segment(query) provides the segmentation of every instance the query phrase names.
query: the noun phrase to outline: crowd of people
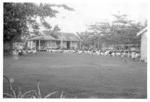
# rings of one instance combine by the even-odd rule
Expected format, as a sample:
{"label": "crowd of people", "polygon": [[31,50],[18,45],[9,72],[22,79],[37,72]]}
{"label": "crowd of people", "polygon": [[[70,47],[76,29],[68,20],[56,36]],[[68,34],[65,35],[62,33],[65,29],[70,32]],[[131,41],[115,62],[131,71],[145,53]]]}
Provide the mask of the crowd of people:
{"label": "crowd of people", "polygon": [[85,54],[94,55],[109,56],[113,56],[111,57],[115,56],[126,57],[134,59],[139,59],[140,57],[140,53],[137,51],[122,50],[108,50],[110,49],[104,50],[62,50],[58,49],[60,50],[50,49],[52,50],[48,50],[48,52],[53,53],[70,53]]}
{"label": "crowd of people", "polygon": [[[68,50],[64,49],[49,49],[47,50],[46,51],[46,52],[55,53],[64,53],[68,54],[70,53],[85,54],[92,55],[105,56],[109,56],[116,57],[114,56],[126,57],[134,59],[139,59],[140,57],[140,53],[138,51],[122,50],[111,50],[113,49],[109,50],[111,49],[99,50],[91,50],[93,49],[89,50],[85,50],[77,49],[78,50],[74,49],[68,49],[70,50],[66,49]],[[35,49],[14,49],[13,51],[13,55],[21,55],[19,56],[29,54],[33,54],[37,53],[37,50]]]}
{"label": "crowd of people", "polygon": [[35,49],[14,49],[12,52],[13,55],[19,55],[20,56],[28,54],[32,54],[37,53],[37,50]]}

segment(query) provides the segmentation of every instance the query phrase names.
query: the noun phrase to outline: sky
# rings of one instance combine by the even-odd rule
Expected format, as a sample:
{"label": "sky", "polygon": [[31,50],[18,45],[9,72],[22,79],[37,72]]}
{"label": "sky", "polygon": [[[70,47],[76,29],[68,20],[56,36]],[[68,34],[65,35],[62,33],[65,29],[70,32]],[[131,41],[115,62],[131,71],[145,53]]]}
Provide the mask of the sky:
{"label": "sky", "polygon": [[[46,20],[51,26],[57,25],[60,27],[62,32],[69,32],[73,33],[80,32],[87,30],[88,25],[93,24],[97,22],[101,22],[106,21],[111,22],[113,19],[112,15],[115,14],[117,14],[119,12],[122,14],[127,14],[130,19],[135,20],[142,23],[144,22],[148,15],[147,13],[148,11],[148,7],[147,0],[50,0],[50,1],[46,3],[55,4],[65,4],[68,6],[73,8],[75,10],[73,11],[64,10],[63,8],[52,8],[58,10],[59,12],[56,16],[55,18],[47,18]],[[40,28],[43,29],[45,28]]]}

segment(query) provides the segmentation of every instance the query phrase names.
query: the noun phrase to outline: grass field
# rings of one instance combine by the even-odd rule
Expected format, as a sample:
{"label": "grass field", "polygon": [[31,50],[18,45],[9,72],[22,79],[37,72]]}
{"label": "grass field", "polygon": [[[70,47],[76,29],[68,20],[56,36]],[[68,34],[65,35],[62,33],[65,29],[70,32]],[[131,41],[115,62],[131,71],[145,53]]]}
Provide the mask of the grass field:
{"label": "grass field", "polygon": [[[43,94],[44,95],[52,91],[58,90],[59,91],[64,91],[64,95],[69,98],[126,98],[147,98],[147,71],[146,64],[141,62],[136,62],[129,59],[125,60],[119,57],[99,56],[86,55],[70,54],[53,54],[42,52],[34,55],[21,56],[17,58],[15,57],[4,57],[4,74],[15,79],[15,87],[21,87],[22,90],[30,90],[36,88],[37,81],[38,79],[41,83],[40,87]],[[4,92],[7,91],[7,84],[4,79]]]}

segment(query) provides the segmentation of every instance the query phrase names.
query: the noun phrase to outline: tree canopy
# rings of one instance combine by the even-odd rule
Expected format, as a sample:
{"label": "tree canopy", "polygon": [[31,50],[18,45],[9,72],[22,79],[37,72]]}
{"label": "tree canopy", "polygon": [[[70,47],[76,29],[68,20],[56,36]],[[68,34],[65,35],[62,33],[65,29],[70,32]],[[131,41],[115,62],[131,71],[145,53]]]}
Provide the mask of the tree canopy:
{"label": "tree canopy", "polygon": [[62,7],[67,10],[72,10],[70,11],[74,10],[66,5],[60,5],[44,4],[40,4],[26,3],[4,3],[4,42],[10,42],[18,40],[20,40],[21,36],[21,35],[25,35],[25,36],[29,34],[28,30],[27,23],[29,23],[31,24],[33,28],[35,33],[38,34],[39,34],[38,29],[39,31],[39,26],[35,20],[32,18],[36,18],[38,15],[43,21],[43,25],[48,28],[52,28],[51,27],[47,22],[45,22],[44,18],[47,17],[55,17],[58,12],[58,11],[55,10],[51,8],[54,7]]}
{"label": "tree canopy", "polygon": [[[112,45],[113,44],[139,44],[140,42],[140,37],[138,37],[136,36],[137,32],[138,32],[146,26],[147,23],[145,23],[145,25],[142,25],[142,24],[129,19],[127,15],[123,15],[117,14],[112,16],[115,18],[111,23],[106,21],[93,24],[94,25],[90,25],[88,30],[91,32],[83,32],[77,35],[83,36],[81,38],[84,46],[85,43],[86,43],[85,47],[86,45],[87,47],[87,42],[89,46],[90,45],[94,46],[95,48],[99,48],[104,44]],[[83,40],[87,38],[90,40]]]}

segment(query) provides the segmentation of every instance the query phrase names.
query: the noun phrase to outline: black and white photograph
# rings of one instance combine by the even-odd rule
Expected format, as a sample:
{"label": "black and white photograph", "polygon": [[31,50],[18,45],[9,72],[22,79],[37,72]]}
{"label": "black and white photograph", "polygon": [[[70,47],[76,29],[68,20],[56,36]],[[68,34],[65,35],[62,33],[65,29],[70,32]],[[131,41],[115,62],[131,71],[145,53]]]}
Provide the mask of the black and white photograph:
{"label": "black and white photograph", "polygon": [[3,13],[1,13],[3,21],[1,24],[3,28],[2,34],[3,56],[2,54],[3,65],[2,80],[3,84],[2,91],[2,95],[3,99],[36,99],[34,98],[43,99],[148,99],[147,76],[147,47],[148,25],[148,0],[51,0],[43,2],[42,0],[37,2],[17,1],[12,2],[12,1],[2,2]]}

